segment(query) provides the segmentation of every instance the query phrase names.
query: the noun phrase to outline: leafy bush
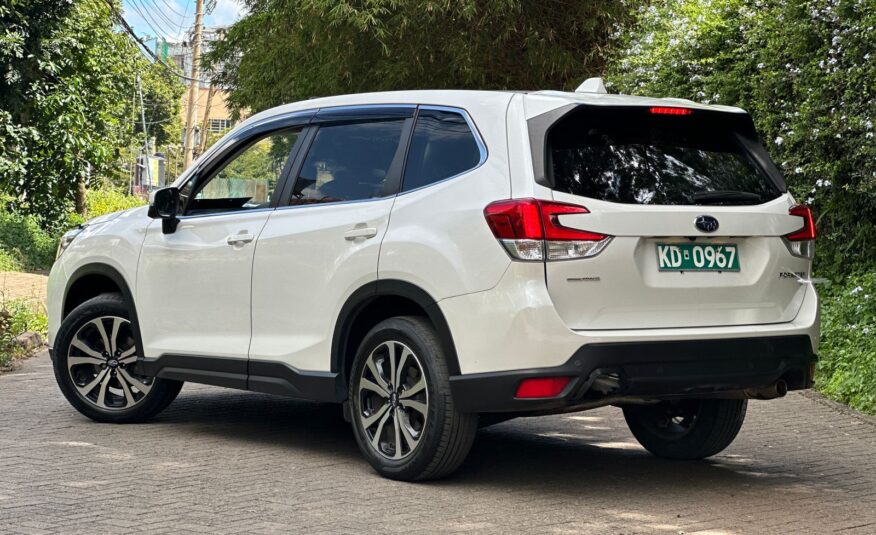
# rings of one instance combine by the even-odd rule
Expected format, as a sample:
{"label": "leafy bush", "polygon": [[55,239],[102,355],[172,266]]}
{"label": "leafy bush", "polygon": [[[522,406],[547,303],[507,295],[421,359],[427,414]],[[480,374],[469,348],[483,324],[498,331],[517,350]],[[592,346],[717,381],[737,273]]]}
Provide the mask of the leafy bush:
{"label": "leafy bush", "polygon": [[48,323],[45,311],[41,304],[37,305],[31,300],[15,299],[6,301],[0,301],[0,370],[8,367],[13,359],[23,356],[23,351],[13,343],[15,337],[26,332],[32,331],[41,334],[44,338],[47,333]]}
{"label": "leafy bush", "polygon": [[88,216],[84,218],[70,211],[61,222],[45,229],[36,217],[8,210],[8,199],[1,199],[0,210],[0,271],[35,270],[48,270],[54,261],[60,235],[67,230],[87,220],[104,214],[127,209],[145,204],[145,200],[139,197],[126,194],[116,189],[104,188],[89,191],[87,195],[87,206]]}
{"label": "leafy bush", "polygon": [[19,264],[17,259],[9,252],[2,248],[0,248],[0,271],[19,271],[21,268]]}
{"label": "leafy bush", "polygon": [[100,188],[102,189],[89,190],[86,197],[87,217],[82,217],[72,211],[69,215],[67,227],[73,227],[89,219],[97,217],[105,214],[128,209],[146,204],[146,200],[140,197],[133,195],[129,195],[120,190],[113,188]]}
{"label": "leafy bush", "polygon": [[8,211],[0,207],[0,269],[5,270],[23,269],[28,270],[44,270],[49,268],[54,260],[57,244],[56,233],[42,229],[34,216],[25,215]]}
{"label": "leafy bush", "polygon": [[832,397],[862,411],[876,413],[876,273],[871,272],[849,278],[835,290],[828,290],[823,297],[821,360],[819,366],[818,387]]}

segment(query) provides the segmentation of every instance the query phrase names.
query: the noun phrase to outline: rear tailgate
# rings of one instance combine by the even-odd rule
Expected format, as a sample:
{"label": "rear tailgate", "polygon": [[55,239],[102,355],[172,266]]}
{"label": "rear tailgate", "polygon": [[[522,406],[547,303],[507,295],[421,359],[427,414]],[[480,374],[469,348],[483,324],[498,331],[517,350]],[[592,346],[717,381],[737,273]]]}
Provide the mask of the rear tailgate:
{"label": "rear tailgate", "polygon": [[809,275],[811,259],[792,255],[783,237],[801,228],[803,218],[788,213],[793,201],[784,190],[784,183],[771,177],[776,171],[755,141],[749,118],[743,114],[706,111],[676,112],[674,107],[655,112],[647,107],[580,107],[560,120],[547,134],[547,158],[554,200],[584,206],[590,213],[560,214],[557,221],[564,227],[613,236],[611,242],[595,257],[546,263],[547,286],[560,316],[573,329],[622,329],[720,326],[789,322],[797,315],[807,287],[798,280]]}

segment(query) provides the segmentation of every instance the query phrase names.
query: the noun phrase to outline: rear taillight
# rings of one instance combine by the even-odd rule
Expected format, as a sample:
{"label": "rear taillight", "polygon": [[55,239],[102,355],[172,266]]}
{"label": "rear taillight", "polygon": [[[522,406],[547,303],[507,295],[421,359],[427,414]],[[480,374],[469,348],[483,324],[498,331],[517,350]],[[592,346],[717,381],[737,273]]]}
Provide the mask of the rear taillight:
{"label": "rear taillight", "polygon": [[599,253],[612,240],[610,236],[563,226],[558,219],[563,215],[582,214],[590,213],[585,207],[571,204],[539,200],[530,198],[499,201],[488,205],[484,211],[487,222],[495,236],[514,259],[527,261],[562,260],[591,257]]}
{"label": "rear taillight", "polygon": [[789,215],[801,217],[804,225],[798,230],[783,237],[790,253],[795,256],[811,259],[814,257],[814,247],[816,235],[816,230],[814,218],[810,207],[803,205],[794,205],[789,210]]}

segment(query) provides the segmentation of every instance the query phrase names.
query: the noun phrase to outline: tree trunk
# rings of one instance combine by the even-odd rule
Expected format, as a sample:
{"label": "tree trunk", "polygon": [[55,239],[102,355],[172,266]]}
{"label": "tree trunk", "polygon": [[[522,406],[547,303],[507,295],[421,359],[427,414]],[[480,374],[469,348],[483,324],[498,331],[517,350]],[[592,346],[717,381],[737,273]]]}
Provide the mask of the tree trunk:
{"label": "tree trunk", "polygon": [[76,191],[75,192],[75,207],[76,213],[84,217],[87,217],[87,211],[86,196],[87,198],[86,180],[84,176],[79,178]]}

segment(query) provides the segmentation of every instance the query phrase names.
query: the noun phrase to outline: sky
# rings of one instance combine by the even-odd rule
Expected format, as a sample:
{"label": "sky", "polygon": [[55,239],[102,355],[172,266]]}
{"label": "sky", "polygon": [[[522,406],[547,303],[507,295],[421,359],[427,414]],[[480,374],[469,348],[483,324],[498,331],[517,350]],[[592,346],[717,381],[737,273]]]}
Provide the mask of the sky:
{"label": "sky", "polygon": [[[180,41],[194,22],[195,0],[123,0],[124,17],[140,38],[157,37],[163,37],[169,40]],[[211,14],[205,16],[205,26],[217,26],[228,25],[234,22],[244,14],[244,7],[236,0],[216,0],[216,5]],[[205,0],[205,4],[210,4],[210,0]]]}

